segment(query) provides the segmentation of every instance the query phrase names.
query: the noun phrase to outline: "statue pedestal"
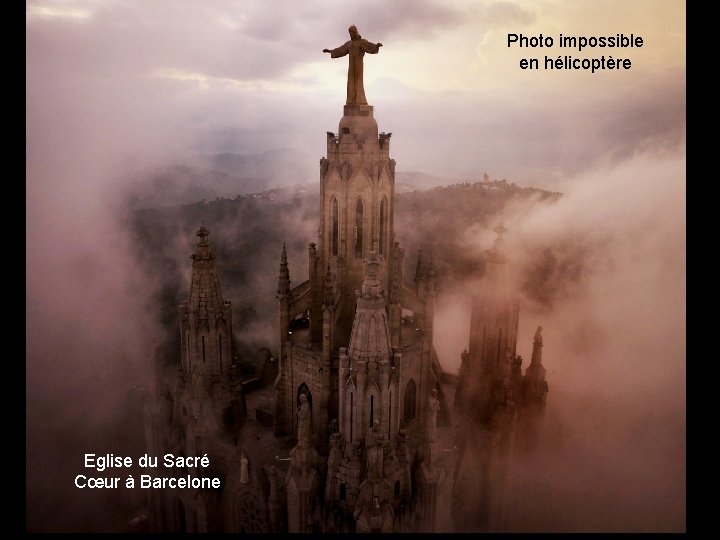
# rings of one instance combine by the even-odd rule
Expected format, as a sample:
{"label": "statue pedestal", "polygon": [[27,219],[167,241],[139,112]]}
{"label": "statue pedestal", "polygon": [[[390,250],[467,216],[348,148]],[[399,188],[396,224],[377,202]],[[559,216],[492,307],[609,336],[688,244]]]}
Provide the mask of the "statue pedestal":
{"label": "statue pedestal", "polygon": [[369,105],[344,105],[344,116],[374,117],[373,116],[374,107]]}
{"label": "statue pedestal", "polygon": [[339,124],[339,134],[341,143],[344,141],[352,145],[346,149],[355,154],[360,148],[355,147],[356,142],[361,144],[367,141],[372,142],[373,146],[377,148],[378,126],[373,114],[373,106],[365,105],[344,105],[344,114]]}

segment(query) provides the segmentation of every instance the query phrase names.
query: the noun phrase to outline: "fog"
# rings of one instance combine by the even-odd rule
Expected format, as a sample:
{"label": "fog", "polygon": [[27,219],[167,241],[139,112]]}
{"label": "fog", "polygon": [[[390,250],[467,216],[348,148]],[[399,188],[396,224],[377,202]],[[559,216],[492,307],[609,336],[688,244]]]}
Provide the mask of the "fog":
{"label": "fog", "polygon": [[[354,22],[366,38],[386,44],[366,85],[382,129],[393,132],[393,153],[400,171],[422,171],[446,177],[481,177],[482,172],[564,192],[557,204],[506,208],[507,242],[521,315],[518,352],[529,360],[535,326],[543,325],[549,384],[546,451],[533,473],[539,495],[514,512],[518,530],[684,530],[685,524],[685,278],[684,63],[659,73],[642,69],[611,93],[590,90],[582,97],[564,95],[560,78],[537,94],[462,87],[423,89],[421,75],[381,76],[403,59],[392,55],[393,40],[409,54],[422,44],[454,52],[452,32],[488,34],[542,20],[542,10],[509,3],[484,3],[475,10],[462,3],[424,2],[410,10],[376,1],[350,14],[311,1],[300,9],[278,4],[290,17],[275,17],[275,10],[260,4],[219,3],[210,8],[196,2],[29,2],[27,24],[26,247],[27,529],[37,531],[124,529],[121,516],[132,516],[141,502],[124,490],[97,494],[72,487],[85,452],[142,452],[137,395],[149,385],[152,344],[164,337],[157,292],[172,278],[181,293],[187,289],[194,230],[178,225],[172,242],[175,274],[160,275],[144,265],[129,227],[128,198],[140,191],[138,173],[205,154],[232,152],[245,155],[287,148],[307,157],[310,171],[324,151],[325,131],[334,131],[341,113],[346,63],[321,57],[320,49],[339,45]],[[436,348],[446,370],[455,371],[468,338],[468,294],[478,283],[449,282],[437,299]],[[284,217],[294,286],[306,278],[307,250],[317,223],[312,209],[302,207]],[[282,238],[271,237],[256,257],[257,271],[243,280],[258,292],[258,314],[274,310],[272,289]],[[455,241],[459,248],[478,254],[491,246],[493,234],[470,226]],[[213,242],[236,242],[244,233],[204,215]],[[267,339],[272,327],[236,324],[237,338],[252,343]],[[226,299],[238,302],[233,290],[222,289]],[[432,72],[435,64],[412,68]],[[397,230],[400,241],[412,231]],[[317,69],[331,70],[328,80]]]}
{"label": "fog", "polygon": [[[532,351],[532,337],[537,326],[543,325],[543,359],[549,384],[544,454],[518,473],[530,487],[523,500],[509,512],[516,530],[593,531],[621,531],[684,530],[685,526],[685,233],[684,160],[637,157],[616,167],[585,174],[569,183],[563,197],[552,206],[538,205],[530,209],[507,209],[509,232],[506,238],[520,311],[519,351],[527,367]],[[458,283],[437,301],[435,345],[446,370],[457,370],[461,351],[468,346],[470,305],[467,294],[477,283]],[[469,251],[489,248],[492,235],[474,231],[465,238]]]}

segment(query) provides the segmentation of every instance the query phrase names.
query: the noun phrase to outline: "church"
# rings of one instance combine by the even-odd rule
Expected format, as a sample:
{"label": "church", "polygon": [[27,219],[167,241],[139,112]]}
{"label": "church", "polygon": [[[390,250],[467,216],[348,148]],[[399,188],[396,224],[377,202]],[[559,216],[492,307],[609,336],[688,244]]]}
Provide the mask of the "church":
{"label": "church", "polygon": [[223,297],[207,227],[198,229],[188,299],[179,306],[181,355],[171,378],[157,367],[154,388],[145,405],[145,432],[149,455],[209,456],[209,469],[163,470],[162,475],[204,475],[221,478],[220,489],[148,489],[151,530],[158,532],[408,532],[500,531],[512,529],[503,512],[514,495],[508,477],[515,459],[532,450],[540,432],[548,388],[542,363],[542,327],[534,334],[532,360],[524,372],[516,347],[520,313],[508,285],[508,258],[502,245],[506,227],[496,226],[497,239],[488,254],[481,292],[473,298],[469,339],[458,376],[443,371],[433,345],[435,280],[432,256],[418,254],[414,276],[404,276],[404,253],[394,231],[395,161],[390,157],[391,133],[379,132],[372,105],[367,104],[363,84],[363,54],[377,54],[381,46],[362,39],[355,27],[350,27],[350,41],[329,52],[333,58],[349,55],[347,97],[337,132],[326,132],[327,153],[319,162],[320,213],[317,240],[308,244],[308,278],[294,286],[284,245],[281,250],[277,291],[277,353],[270,382],[258,388],[245,385],[232,361],[232,303]]}

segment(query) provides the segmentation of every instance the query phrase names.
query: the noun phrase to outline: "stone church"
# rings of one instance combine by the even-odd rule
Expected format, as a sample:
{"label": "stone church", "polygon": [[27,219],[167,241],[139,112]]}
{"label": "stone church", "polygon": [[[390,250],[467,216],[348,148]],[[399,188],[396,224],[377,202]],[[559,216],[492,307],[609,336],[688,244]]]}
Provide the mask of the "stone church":
{"label": "stone church", "polygon": [[[281,253],[277,293],[278,331],[274,381],[257,389],[244,384],[231,360],[232,329],[231,302],[223,298],[206,227],[198,229],[188,300],[180,305],[181,353],[176,373],[169,377],[157,367],[154,389],[144,408],[148,454],[210,457],[210,469],[158,470],[157,475],[205,475],[221,478],[220,489],[148,490],[152,531],[199,532],[386,532],[499,531],[509,529],[502,511],[513,496],[507,478],[514,459],[532,449],[541,425],[547,390],[542,362],[542,328],[535,333],[531,362],[524,372],[516,348],[520,309],[513,303],[507,277],[508,260],[503,247],[504,226],[496,227],[497,240],[488,253],[482,292],[473,299],[468,349],[463,354],[459,376],[443,372],[433,345],[435,282],[432,256],[424,260],[420,253],[412,280],[403,276],[404,254],[394,232],[395,161],[390,157],[390,133],[379,132],[372,106],[352,97],[349,79],[347,99],[337,133],[327,132],[327,156],[320,160],[320,210],[317,242],[308,244],[308,279],[292,287],[285,249]],[[360,55],[360,79],[353,82],[353,92],[362,87],[362,48],[351,48],[360,35],[351,26],[351,41],[332,52],[332,56]],[[370,54],[381,46],[364,41]],[[357,56],[350,63],[357,75]]]}

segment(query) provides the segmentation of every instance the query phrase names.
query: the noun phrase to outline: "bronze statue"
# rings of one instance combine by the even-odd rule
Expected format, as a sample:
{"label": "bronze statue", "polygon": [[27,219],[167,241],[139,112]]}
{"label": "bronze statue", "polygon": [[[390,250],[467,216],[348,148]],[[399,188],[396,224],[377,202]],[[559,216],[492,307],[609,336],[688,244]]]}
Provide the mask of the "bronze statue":
{"label": "bronze statue", "polygon": [[361,38],[356,27],[353,25],[348,28],[351,39],[344,44],[332,50],[328,49],[323,49],[323,53],[330,53],[332,58],[341,57],[350,54],[349,63],[347,85],[347,94],[346,105],[367,105],[367,101],[365,95],[363,81],[363,58],[365,53],[374,54],[378,53],[382,43],[375,44]]}

